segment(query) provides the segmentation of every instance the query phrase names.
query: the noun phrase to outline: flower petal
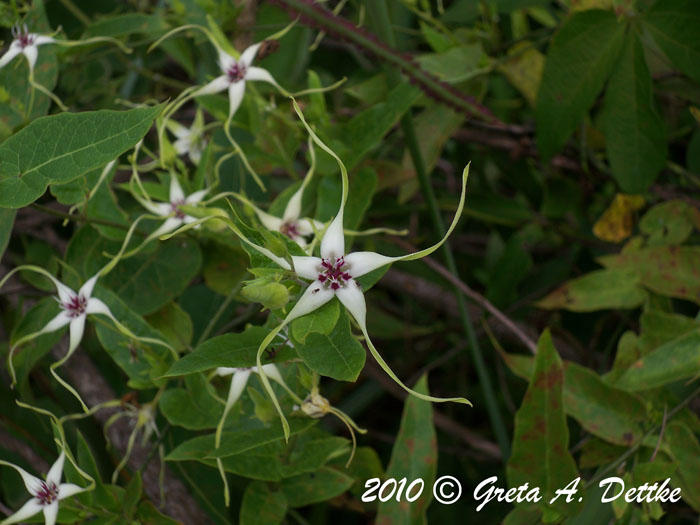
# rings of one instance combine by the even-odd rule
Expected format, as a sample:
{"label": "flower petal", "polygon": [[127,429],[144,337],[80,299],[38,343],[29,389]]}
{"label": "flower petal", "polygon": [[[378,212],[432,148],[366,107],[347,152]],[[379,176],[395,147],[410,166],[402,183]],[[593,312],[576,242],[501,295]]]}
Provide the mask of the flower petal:
{"label": "flower petal", "polygon": [[354,252],[345,256],[345,261],[349,268],[347,272],[355,278],[360,277],[376,269],[391,263],[397,260],[401,260],[401,257],[389,257],[374,252],[364,251],[362,252]]}
{"label": "flower petal", "polygon": [[59,509],[57,499],[50,504],[43,506],[43,511],[45,519],[45,525],[55,525],[57,519],[58,509]]}
{"label": "flower petal", "polygon": [[234,66],[238,62],[235,58],[227,53],[221,49],[218,50],[219,60],[219,65],[222,71],[225,73]]}
{"label": "flower petal", "polygon": [[10,525],[24,521],[42,511],[44,508],[35,497],[28,501],[15,513],[2,522],[2,525]]}
{"label": "flower petal", "polygon": [[246,71],[245,80],[250,81],[260,81],[269,83],[281,90],[279,85],[272,76],[267,70],[259,67],[249,67]]}
{"label": "flower petal", "polygon": [[300,218],[301,211],[303,190],[304,188],[302,185],[293,195],[288,202],[285,208],[282,218],[285,222],[290,221],[295,221]]}
{"label": "flower petal", "polygon": [[335,292],[338,298],[361,327],[365,326],[366,322],[366,302],[362,291],[357,283],[353,278],[343,287],[341,287]]}
{"label": "flower petal", "polygon": [[250,67],[253,62],[262,43],[263,42],[259,42],[250,46],[244,50],[241,54],[240,58],[240,62],[244,64],[246,68],[250,68]]}
{"label": "flower petal", "polygon": [[279,232],[284,222],[283,220],[268,213],[254,205],[253,209],[261,223],[269,230]]}
{"label": "flower petal", "polygon": [[22,49],[19,47],[12,44],[8,50],[0,59],[0,69],[12,61],[17,55],[21,53]]}
{"label": "flower petal", "polygon": [[72,354],[80,343],[82,339],[84,332],[85,325],[87,314],[83,314],[73,318],[70,322],[70,339],[69,348],[67,353],[66,358]]}
{"label": "flower petal", "polygon": [[226,414],[240,397],[248,381],[251,371],[249,370],[236,370],[233,375],[226,404],[225,412]]}
{"label": "flower petal", "polygon": [[107,316],[111,318],[113,316],[108,306],[103,302],[99,299],[92,297],[88,301],[86,308],[86,314],[93,315],[98,314],[102,314]]}
{"label": "flower petal", "polygon": [[235,83],[234,83],[229,86],[229,119],[232,119],[235,113],[239,107],[243,98],[245,91],[245,80],[241,80]]}
{"label": "flower petal", "polygon": [[64,309],[61,312],[44,326],[39,333],[49,333],[57,330],[69,324],[72,318],[70,316]]}
{"label": "flower petal", "polygon": [[320,221],[310,218],[302,218],[297,220],[297,230],[300,235],[310,235],[315,231],[323,231],[325,224]]}
{"label": "flower petal", "polygon": [[214,94],[219,93],[225,90],[229,87],[230,81],[226,75],[223,75],[216,78],[194,92],[192,96],[197,96]]}
{"label": "flower petal", "polygon": [[171,173],[170,182],[169,195],[169,199],[171,203],[182,201],[185,199],[185,196],[181,186],[175,175]]}
{"label": "flower petal", "polygon": [[40,35],[36,35],[34,39],[34,45],[36,46],[50,44],[56,43],[56,39],[53,38],[48,36]]}
{"label": "flower petal", "polygon": [[87,489],[71,483],[69,483],[59,485],[58,500],[60,501],[82,492]]}
{"label": "flower petal", "polygon": [[65,454],[63,450],[48,472],[46,478],[47,482],[53,483],[57,486],[59,486],[61,482],[62,475],[65,459]]}
{"label": "flower petal", "polygon": [[332,289],[324,287],[320,281],[314,280],[307,288],[302,296],[286,317],[284,322],[288,323],[295,319],[303,316],[314,311],[322,306],[332,299],[335,293]]}
{"label": "flower petal", "polygon": [[308,256],[292,256],[292,260],[295,273],[302,278],[313,280],[317,279],[319,274],[319,268],[322,262],[321,258]]}
{"label": "flower petal", "polygon": [[44,481],[32,475],[20,467],[15,465],[11,465],[21,476],[26,488],[30,495],[35,496],[42,490]]}
{"label": "flower petal", "polygon": [[210,190],[208,189],[204,189],[195,192],[189,195],[185,200],[186,204],[196,204],[200,202],[208,192]]}
{"label": "flower petal", "polygon": [[322,258],[337,258],[343,256],[345,251],[343,224],[343,211],[342,206],[337,216],[336,216],[328,227],[321,242],[320,251]]}
{"label": "flower petal", "polygon": [[[279,371],[275,365],[271,363],[262,366],[263,373],[268,377],[274,380],[279,383],[284,383],[283,379]],[[252,370],[255,372],[258,372],[257,368]]]}
{"label": "flower petal", "polygon": [[162,223],[160,227],[155,230],[150,236],[152,238],[157,238],[173,231],[183,224],[183,220],[176,217],[169,217]]}
{"label": "flower petal", "polygon": [[178,155],[182,155],[189,152],[191,145],[191,141],[189,136],[187,137],[182,137],[177,139],[173,144],[173,146]]}
{"label": "flower petal", "polygon": [[234,373],[238,370],[238,368],[232,367],[217,367],[215,371],[218,376],[225,376],[230,375]]}
{"label": "flower petal", "polygon": [[23,48],[22,52],[28,60],[30,70],[34,69],[37,60],[38,54],[38,48],[34,45],[29,45]]}
{"label": "flower petal", "polygon": [[82,296],[87,299],[90,299],[96,282],[99,277],[99,273],[98,273],[86,281],[83,285],[79,290],[78,294]]}

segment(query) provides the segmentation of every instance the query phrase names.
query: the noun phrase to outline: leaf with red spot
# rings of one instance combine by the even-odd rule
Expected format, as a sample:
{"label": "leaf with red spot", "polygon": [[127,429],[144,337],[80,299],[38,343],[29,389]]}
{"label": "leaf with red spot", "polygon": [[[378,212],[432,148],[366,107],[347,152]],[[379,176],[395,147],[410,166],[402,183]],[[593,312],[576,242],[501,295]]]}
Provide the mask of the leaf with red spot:
{"label": "leaf with red spot", "polygon": [[538,503],[545,514],[573,515],[581,509],[578,500],[567,504],[565,496],[560,496],[553,504],[549,504],[557,489],[563,488],[578,476],[574,459],[568,451],[569,435],[564,408],[564,368],[547,329],[542,335],[538,343],[534,372],[521,406],[516,414],[512,454],[507,465],[507,476],[510,487],[517,487],[526,483],[531,487],[539,487],[542,500]]}
{"label": "leaf with red spot", "polygon": [[604,266],[608,268],[622,269],[635,272],[640,277],[640,284],[659,294],[689,300],[700,304],[700,246],[656,246],[643,249],[610,256],[599,257],[598,261]]}
{"label": "leaf with red spot", "polygon": [[[432,499],[432,487],[436,477],[437,465],[437,440],[433,422],[432,403],[408,395],[405,403],[398,435],[393,448],[385,479],[393,478],[399,481],[405,477],[407,488],[412,481],[420,478],[425,482],[422,494],[411,504],[406,499],[406,488],[398,502],[396,494],[385,502],[379,504],[376,525],[391,525],[399,523],[425,523],[425,512]],[[414,387],[417,392],[428,395],[427,376],[423,376]],[[386,496],[392,488],[387,487],[381,495]],[[417,488],[411,491],[410,495],[414,496]]]}

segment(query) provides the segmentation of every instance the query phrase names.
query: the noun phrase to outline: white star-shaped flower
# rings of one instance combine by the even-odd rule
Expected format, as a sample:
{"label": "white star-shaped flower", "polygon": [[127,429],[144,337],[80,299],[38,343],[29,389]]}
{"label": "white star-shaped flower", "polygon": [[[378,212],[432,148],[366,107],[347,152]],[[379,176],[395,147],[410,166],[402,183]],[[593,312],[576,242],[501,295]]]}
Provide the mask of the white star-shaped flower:
{"label": "white star-shaped flower", "polygon": [[227,53],[222,49],[218,47],[219,64],[222,74],[196,91],[193,96],[214,94],[228,90],[229,100],[229,122],[242,102],[245,91],[246,81],[261,81],[269,83],[282,90],[269,72],[262,68],[253,66],[252,64],[262,43],[262,42],[252,45],[244,50],[238,59]]}
{"label": "white star-shaped flower", "polygon": [[6,462],[4,464],[13,468],[21,475],[27,490],[32,497],[15,513],[0,523],[0,525],[9,525],[26,520],[40,512],[44,514],[46,525],[55,525],[59,508],[59,502],[87,489],[71,483],[61,483],[62,472],[66,453],[62,452],[47,474],[45,481],[30,474],[20,467]]}
{"label": "white star-shaped flower", "polygon": [[199,165],[202,154],[207,145],[207,142],[204,136],[204,124],[202,112],[198,109],[194,121],[189,129],[173,119],[166,120],[165,125],[168,130],[174,135],[176,139],[173,146],[178,155],[183,155],[187,154],[194,165]]}
{"label": "white star-shaped flower", "polygon": [[23,54],[26,58],[32,73],[38,57],[38,46],[43,45],[56,43],[56,39],[47,36],[29,32],[26,24],[22,26],[16,24],[12,29],[13,40],[8,50],[0,59],[0,69],[9,63],[18,55]]}
{"label": "white star-shaped flower", "polygon": [[169,202],[165,203],[155,203],[140,196],[134,192],[134,197],[147,209],[156,215],[167,218],[159,228],[150,235],[147,241],[173,231],[184,224],[190,224],[198,219],[185,214],[180,207],[186,205],[195,205],[202,201],[209,189],[200,190],[187,196],[184,195],[184,191],[179,183],[175,174],[171,174],[169,194]]}

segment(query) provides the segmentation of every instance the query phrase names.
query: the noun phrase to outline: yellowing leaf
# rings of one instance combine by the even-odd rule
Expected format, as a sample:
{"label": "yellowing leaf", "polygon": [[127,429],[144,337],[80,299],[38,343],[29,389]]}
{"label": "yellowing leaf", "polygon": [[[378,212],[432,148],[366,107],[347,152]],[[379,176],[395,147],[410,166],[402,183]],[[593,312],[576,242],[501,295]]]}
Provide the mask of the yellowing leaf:
{"label": "yellowing leaf", "polygon": [[499,66],[498,69],[508,80],[511,84],[521,92],[530,105],[534,107],[544,66],[545,58],[543,54],[539,51],[530,42],[524,41],[517,44],[510,49],[508,53],[510,58]]}
{"label": "yellowing leaf", "polygon": [[644,206],[644,197],[633,195],[617,194],[611,204],[594,225],[593,232],[595,236],[604,241],[618,243],[630,236],[632,232],[634,217],[634,212]]}

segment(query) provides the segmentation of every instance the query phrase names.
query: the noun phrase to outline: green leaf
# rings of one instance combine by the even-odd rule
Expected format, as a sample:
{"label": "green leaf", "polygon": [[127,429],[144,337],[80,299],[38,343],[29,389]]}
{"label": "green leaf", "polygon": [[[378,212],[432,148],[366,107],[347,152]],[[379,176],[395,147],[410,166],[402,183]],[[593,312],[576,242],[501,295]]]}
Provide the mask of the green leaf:
{"label": "green leaf", "polygon": [[[182,237],[156,243],[146,249],[148,251],[121,261],[110,273],[100,280],[101,284],[111,288],[135,312],[142,315],[152,314],[180,295],[197,274],[201,265],[201,252],[196,242],[192,239]],[[122,244],[100,237],[91,227],[84,227],[74,234],[67,250],[66,259],[69,264],[78,270],[84,279],[91,277],[109,261],[103,253],[116,254]]]}
{"label": "green leaf", "polygon": [[624,40],[625,26],[618,22],[613,12],[600,10],[587,10],[573,15],[564,24],[552,40],[548,53],[538,94],[536,110],[538,147],[544,159],[548,160],[562,148],[572,133],[579,125],[601,91],[616,62]]}
{"label": "green leaf", "polygon": [[35,120],[0,145],[0,207],[24,207],[42,195],[49,184],[67,182],[94,169],[105,165],[132,147],[144,136],[164,106],[158,106],[121,111],[102,110],[93,112],[67,113],[43,117]]}
{"label": "green leaf", "polygon": [[565,309],[577,312],[585,312],[606,309],[613,309],[634,308],[642,304],[648,295],[640,285],[640,278],[635,272],[625,269],[607,269],[595,271],[578,278],[569,281],[536,303],[539,308],[550,309]]}
{"label": "green leaf", "polygon": [[241,525],[275,525],[282,522],[287,510],[287,502],[284,492],[278,489],[273,490],[267,483],[256,481],[248,485],[243,495],[243,499],[239,517]]}
{"label": "green leaf", "polygon": [[697,217],[700,212],[682,200],[671,200],[659,204],[651,208],[641,219],[639,223],[639,230],[649,236],[647,242],[648,246],[669,245],[680,245],[689,237],[698,221]]}
{"label": "green leaf", "polygon": [[695,330],[665,344],[634,362],[619,378],[614,385],[620,388],[631,391],[640,391],[655,388],[673,382],[693,377],[700,372],[700,330]]}
{"label": "green leaf", "polygon": [[[425,488],[420,498],[408,505],[404,499],[400,502],[393,498],[379,504],[376,521],[377,525],[388,525],[396,523],[425,523],[425,513],[432,499],[432,491],[427,489],[433,486],[437,469],[437,438],[433,422],[432,403],[407,395],[405,402],[398,435],[395,441],[386,474],[387,478],[414,480],[419,478],[424,480]],[[427,376],[423,375],[414,387],[417,392],[428,395]]]}
{"label": "green leaf", "polygon": [[621,390],[610,386],[593,371],[574,363],[567,363],[565,370],[565,381],[563,396],[566,413],[578,421],[582,427],[592,434],[615,444],[630,446],[638,441],[644,434],[643,424],[646,420],[646,407],[640,399]]}
{"label": "green leaf", "polygon": [[185,378],[186,388],[173,388],[165,390],[162,394],[159,401],[159,407],[162,414],[171,424],[191,430],[201,430],[215,428],[219,422],[223,413],[223,405],[216,401],[213,396],[213,389],[207,384],[206,380],[202,374],[192,374]]}
{"label": "green leaf", "polygon": [[386,101],[372,106],[358,114],[347,124],[342,134],[344,143],[347,148],[347,154],[342,158],[349,170],[356,166],[382,139],[396,124],[403,115],[420,96],[422,92],[416,87],[406,82],[401,84],[388,93]]}
{"label": "green leaf", "polygon": [[535,359],[535,370],[520,408],[516,414],[512,453],[507,465],[508,482],[511,487],[516,487],[525,483],[540,488],[542,499],[539,505],[543,512],[556,512],[566,515],[573,515],[581,507],[577,501],[566,503],[564,498],[560,497],[553,504],[549,504],[556,490],[564,487],[578,476],[574,459],[568,451],[569,443],[569,435],[563,403],[564,373],[561,360],[552,342],[550,333],[547,329],[540,338]]}
{"label": "green leaf", "polygon": [[295,320],[291,323],[292,335],[295,340],[303,344],[305,343],[308,336],[313,333],[328,335],[332,332],[338,320],[340,314],[339,301],[330,301],[310,314],[304,316]]}
{"label": "green leaf", "polygon": [[3,255],[9,243],[12,233],[12,231],[16,214],[16,210],[14,209],[0,208],[0,262],[2,259]]}
{"label": "green leaf", "polygon": [[[129,384],[132,388],[149,388],[154,386],[152,378],[160,375],[172,359],[168,350],[164,346],[143,343],[132,340],[117,330],[113,323],[102,316],[92,316],[96,318],[95,325],[98,338],[109,355],[130,379]],[[98,281],[95,291],[95,296],[102,300],[110,309],[115,318],[138,336],[164,340],[163,336],[144,321],[142,317],[133,312],[118,296],[111,291],[101,286]]]}
{"label": "green leaf", "polygon": [[700,4],[693,0],[658,0],[646,14],[643,19],[645,26],[661,49],[665,52],[673,64],[693,79],[700,82],[700,41],[697,37],[700,32]]}
{"label": "green leaf", "polygon": [[327,467],[323,467],[316,472],[288,478],[280,483],[280,487],[286,498],[290,507],[294,508],[301,507],[328,500],[341,494],[353,485],[354,479],[339,470]]}
{"label": "green leaf", "polygon": [[635,272],[639,276],[641,284],[655,292],[667,296],[690,300],[696,303],[700,303],[700,275],[697,270],[700,259],[700,247],[694,246],[657,246],[598,258],[599,263],[608,268],[621,269]]}
{"label": "green leaf", "polygon": [[621,56],[610,78],[601,117],[606,140],[606,148],[613,175],[623,191],[630,193],[643,193],[655,179],[666,163],[666,147],[667,141],[663,122],[655,106],[652,80],[646,61],[643,48],[636,34],[631,31],[627,34]]}
{"label": "green leaf", "polygon": [[[172,377],[210,370],[219,367],[249,367],[256,366],[256,356],[259,345],[269,332],[267,328],[257,327],[251,327],[240,333],[226,334],[209,339],[200,345],[192,352],[186,355],[172,366],[165,375],[165,377]],[[272,357],[263,355],[263,362],[282,362],[293,359],[296,355],[293,349],[285,345]]]}
{"label": "green leaf", "polygon": [[193,333],[193,325],[190,316],[175,302],[170,302],[158,311],[146,317],[146,321],[163,334],[169,344],[178,351],[188,348],[192,341]]}
{"label": "green leaf", "polygon": [[684,501],[700,513],[700,445],[696,436],[689,428],[679,422],[671,422],[668,426],[664,435],[664,441],[668,445],[671,455],[678,467],[676,473],[671,480],[672,484],[681,488],[681,495]]}
{"label": "green leaf", "polygon": [[341,381],[356,381],[364,366],[366,355],[365,349],[351,334],[349,317],[345,315],[336,325],[333,331],[328,335],[321,333],[311,333],[306,339],[305,345],[296,345],[297,353],[311,369],[322,375]]}
{"label": "green leaf", "polygon": [[92,23],[86,27],[84,35],[87,38],[97,36],[105,36],[112,37],[127,36],[135,33],[151,37],[154,39],[169,27],[160,16],[137,13],[127,13],[124,14],[98,20]]}
{"label": "green leaf", "polygon": [[[169,461],[182,461],[222,458],[239,454],[268,443],[284,440],[284,434],[281,422],[276,422],[271,425],[261,428],[233,431],[226,431],[222,432],[221,446],[217,449],[215,445],[215,438],[214,434],[196,437],[183,442],[170,452],[165,459]],[[294,418],[289,420],[291,436],[304,431],[316,423],[316,421],[309,419]]]}

